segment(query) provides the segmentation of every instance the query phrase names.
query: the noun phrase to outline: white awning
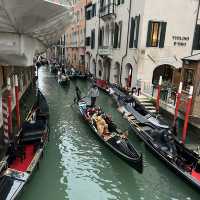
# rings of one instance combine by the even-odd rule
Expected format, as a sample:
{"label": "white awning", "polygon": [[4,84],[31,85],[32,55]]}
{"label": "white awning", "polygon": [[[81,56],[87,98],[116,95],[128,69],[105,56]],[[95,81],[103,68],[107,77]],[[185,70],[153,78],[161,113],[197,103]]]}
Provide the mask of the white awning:
{"label": "white awning", "polygon": [[71,22],[72,16],[70,6],[70,1],[61,1],[62,5],[60,4],[58,0],[0,0],[0,33],[10,33],[21,34],[38,39],[41,42],[46,46],[48,46],[58,41],[61,36],[64,32],[67,25]]}

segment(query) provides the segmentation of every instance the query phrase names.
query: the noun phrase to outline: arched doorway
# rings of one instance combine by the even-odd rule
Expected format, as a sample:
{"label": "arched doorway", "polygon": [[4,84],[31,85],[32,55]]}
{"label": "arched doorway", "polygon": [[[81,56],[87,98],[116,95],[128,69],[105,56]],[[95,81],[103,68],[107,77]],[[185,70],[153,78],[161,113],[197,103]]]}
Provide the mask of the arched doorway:
{"label": "arched doorway", "polygon": [[92,62],[90,70],[90,73],[95,76],[96,76],[96,62],[94,58],[92,61]]}
{"label": "arched doorway", "polygon": [[172,83],[174,70],[175,70],[175,67],[174,67],[170,65],[161,65],[157,67],[156,67],[153,72],[152,84],[155,85],[157,85],[159,81],[160,76],[162,76],[163,83],[164,82]]}
{"label": "arched doorway", "polygon": [[109,82],[110,80],[110,74],[111,60],[109,58],[105,58],[103,62],[103,70],[104,68],[103,73],[103,80],[105,80]]}
{"label": "arched doorway", "polygon": [[177,69],[173,66],[169,65],[160,65],[154,69],[153,74],[152,80],[153,90],[152,94],[155,96],[156,94],[156,90],[159,80],[160,76],[162,76],[162,85],[161,96],[161,100],[162,100],[170,104],[174,105],[176,100],[176,92],[177,92],[180,81],[181,75],[181,69]]}
{"label": "arched doorway", "polygon": [[97,78],[98,78],[102,80],[103,78],[103,67],[102,62],[100,59],[98,62]]}
{"label": "arched doorway", "polygon": [[126,70],[125,82],[127,87],[130,88],[131,88],[132,84],[132,77],[133,69],[131,64],[129,63],[127,63],[125,68]]}
{"label": "arched doorway", "polygon": [[118,62],[116,62],[114,67],[113,74],[113,83],[119,85],[120,83],[120,63]]}

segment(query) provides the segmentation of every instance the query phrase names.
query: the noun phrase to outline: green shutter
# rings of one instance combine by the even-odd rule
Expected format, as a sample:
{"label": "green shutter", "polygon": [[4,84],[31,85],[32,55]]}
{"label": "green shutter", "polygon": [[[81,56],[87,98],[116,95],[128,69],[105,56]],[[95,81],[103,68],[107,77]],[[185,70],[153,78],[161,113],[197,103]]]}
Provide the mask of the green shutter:
{"label": "green shutter", "polygon": [[119,33],[118,44],[118,48],[122,47],[121,46],[121,42],[122,30],[122,21],[120,21],[119,24]]}
{"label": "green shutter", "polygon": [[152,23],[154,22],[150,21],[149,20],[148,27],[147,38],[146,45],[147,47],[151,47],[151,39],[152,27]]}
{"label": "green shutter", "polygon": [[136,34],[134,42],[134,47],[137,48],[138,46],[138,41],[139,33],[140,19],[140,15],[138,16],[136,16],[136,21],[137,25]]}
{"label": "green shutter", "polygon": [[119,24],[115,23],[115,28],[114,37],[114,41],[113,48],[117,48],[118,42],[118,36],[119,30],[118,25]]}
{"label": "green shutter", "polygon": [[130,35],[129,44],[129,48],[133,48],[134,37],[135,27],[135,20],[132,16],[131,21],[131,26]]}
{"label": "green shutter", "polygon": [[161,25],[160,41],[159,44],[159,48],[164,48],[165,37],[166,33],[166,29],[167,23],[165,22],[161,22],[160,26]]}
{"label": "green shutter", "polygon": [[200,50],[200,25],[196,25],[195,30],[193,42],[193,50]]}

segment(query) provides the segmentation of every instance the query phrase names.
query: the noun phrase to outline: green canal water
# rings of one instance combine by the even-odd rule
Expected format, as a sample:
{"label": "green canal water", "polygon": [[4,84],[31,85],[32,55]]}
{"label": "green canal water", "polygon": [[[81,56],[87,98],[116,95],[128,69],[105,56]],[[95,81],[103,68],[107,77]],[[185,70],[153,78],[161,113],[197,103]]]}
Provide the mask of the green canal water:
{"label": "green canal water", "polygon": [[[114,200],[200,200],[200,194],[194,189],[171,171],[160,161],[146,149],[143,143],[139,141],[132,131],[129,131],[129,137],[138,150],[143,153],[144,159],[144,174],[139,174],[110,151],[94,134],[81,118],[76,108],[71,107],[74,96],[74,87],[76,83],[82,90],[85,95],[91,84],[86,81],[71,82],[69,86],[64,88],[58,85],[54,75],[50,73],[46,67],[39,69],[39,87],[46,97],[50,107],[50,126],[51,130],[50,137],[50,141],[47,146],[44,158],[40,164],[40,169],[34,175],[19,198],[21,200]],[[97,103],[101,105],[105,111],[111,113],[114,120],[122,130],[127,130],[128,124],[116,110],[116,105],[109,97],[101,92]]]}

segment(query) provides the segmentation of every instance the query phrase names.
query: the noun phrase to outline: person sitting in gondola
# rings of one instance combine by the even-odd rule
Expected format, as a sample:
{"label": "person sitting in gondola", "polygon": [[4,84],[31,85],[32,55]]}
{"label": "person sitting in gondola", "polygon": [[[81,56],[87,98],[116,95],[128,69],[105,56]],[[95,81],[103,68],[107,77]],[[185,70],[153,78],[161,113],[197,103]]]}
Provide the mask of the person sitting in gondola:
{"label": "person sitting in gondola", "polygon": [[113,131],[117,128],[115,124],[113,123],[112,119],[112,115],[110,114],[105,115],[107,114],[103,114],[102,116],[108,125],[108,129],[112,131],[113,129]]}
{"label": "person sitting in gondola", "polygon": [[89,120],[91,120],[92,116],[96,113],[96,109],[94,108],[88,108],[86,112],[86,118]]}
{"label": "person sitting in gondola", "polygon": [[104,120],[102,116],[98,116],[96,119],[96,123],[97,129],[100,134],[104,139],[105,140],[109,139],[110,133],[108,129],[108,125],[105,120]]}

